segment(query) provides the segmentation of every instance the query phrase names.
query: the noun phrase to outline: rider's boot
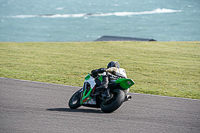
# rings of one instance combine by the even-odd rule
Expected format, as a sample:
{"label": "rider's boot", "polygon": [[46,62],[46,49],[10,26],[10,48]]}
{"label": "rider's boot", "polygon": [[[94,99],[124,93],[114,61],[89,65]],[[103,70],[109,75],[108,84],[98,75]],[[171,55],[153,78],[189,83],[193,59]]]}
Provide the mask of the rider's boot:
{"label": "rider's boot", "polygon": [[109,79],[108,81],[108,77],[109,76],[105,75],[101,77],[103,78],[103,79],[101,83],[103,83],[98,87],[96,89],[96,93],[93,95],[96,95],[101,94],[99,93],[105,91],[108,87]]}

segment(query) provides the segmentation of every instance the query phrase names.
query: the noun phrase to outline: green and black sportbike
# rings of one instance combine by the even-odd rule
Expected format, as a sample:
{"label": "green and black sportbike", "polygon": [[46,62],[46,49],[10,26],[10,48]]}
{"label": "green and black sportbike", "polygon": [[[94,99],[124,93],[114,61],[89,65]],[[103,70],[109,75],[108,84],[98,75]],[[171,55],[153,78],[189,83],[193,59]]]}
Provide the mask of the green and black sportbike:
{"label": "green and black sportbike", "polygon": [[[85,80],[82,88],[73,94],[69,101],[69,106],[71,109],[75,109],[81,106],[95,107],[99,108],[100,107],[102,111],[106,113],[110,113],[118,109],[122,104],[122,103],[131,99],[131,96],[127,95],[131,86],[134,85],[134,81],[131,79],[123,78],[119,78],[115,80],[109,82],[108,87],[108,88],[103,91],[97,91],[96,87],[98,87],[95,81],[95,78],[91,76],[93,75],[92,74],[88,74],[85,78]],[[98,75],[96,78],[98,78],[101,82],[102,80],[102,75]]]}

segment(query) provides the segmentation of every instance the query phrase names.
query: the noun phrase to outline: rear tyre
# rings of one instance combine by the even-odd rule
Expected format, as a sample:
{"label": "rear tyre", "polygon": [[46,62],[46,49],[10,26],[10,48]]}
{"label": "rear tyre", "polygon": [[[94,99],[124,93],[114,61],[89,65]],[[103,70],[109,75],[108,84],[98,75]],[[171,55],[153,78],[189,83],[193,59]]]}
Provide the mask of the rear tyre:
{"label": "rear tyre", "polygon": [[116,110],[121,106],[124,101],[125,97],[125,95],[124,91],[123,91],[119,89],[116,89],[110,92],[110,93],[112,97],[113,98],[108,98],[101,102],[100,106],[102,111],[105,113],[110,113]]}
{"label": "rear tyre", "polygon": [[77,92],[73,94],[73,95],[70,99],[68,104],[71,109],[75,109],[81,106],[80,103],[80,94],[81,94],[78,90]]}

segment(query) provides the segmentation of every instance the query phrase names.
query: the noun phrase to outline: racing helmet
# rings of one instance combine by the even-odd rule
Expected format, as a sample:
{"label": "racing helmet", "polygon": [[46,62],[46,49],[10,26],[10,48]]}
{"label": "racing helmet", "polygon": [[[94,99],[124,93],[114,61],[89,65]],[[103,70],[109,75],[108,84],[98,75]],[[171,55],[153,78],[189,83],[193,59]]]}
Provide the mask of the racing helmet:
{"label": "racing helmet", "polygon": [[107,69],[113,67],[119,68],[119,63],[116,61],[112,61],[108,63],[107,68]]}

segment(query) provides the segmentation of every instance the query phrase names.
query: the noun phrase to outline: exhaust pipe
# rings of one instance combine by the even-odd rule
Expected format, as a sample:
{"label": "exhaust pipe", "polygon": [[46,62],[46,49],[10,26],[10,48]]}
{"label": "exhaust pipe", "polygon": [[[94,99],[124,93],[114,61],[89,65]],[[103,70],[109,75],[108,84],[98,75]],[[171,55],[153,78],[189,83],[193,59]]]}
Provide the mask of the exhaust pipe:
{"label": "exhaust pipe", "polygon": [[129,101],[132,97],[129,95],[128,94],[125,98],[124,102]]}

